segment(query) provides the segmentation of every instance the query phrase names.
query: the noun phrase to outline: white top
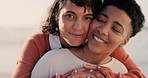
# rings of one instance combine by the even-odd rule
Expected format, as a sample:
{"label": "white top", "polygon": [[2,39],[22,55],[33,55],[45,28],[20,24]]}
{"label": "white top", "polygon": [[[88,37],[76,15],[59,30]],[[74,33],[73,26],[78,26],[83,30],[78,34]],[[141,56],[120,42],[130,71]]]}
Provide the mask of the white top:
{"label": "white top", "polygon": [[52,50],[62,48],[61,43],[59,38],[60,37],[55,35],[49,34],[49,42],[51,49],[54,49]]}
{"label": "white top", "polygon": [[[64,74],[69,71],[73,69],[75,69],[83,66],[83,64],[91,64],[89,63],[88,63],[80,59],[74,55],[68,50],[70,49],[55,49],[57,50],[52,50],[46,53],[37,63],[34,68],[32,72],[31,78],[49,78],[51,76],[56,74],[56,73],[60,74]],[[125,66],[120,62],[116,59],[115,58],[111,58],[113,59],[108,63],[101,66],[105,66],[111,68],[112,71],[116,73],[127,73],[127,70]],[[91,65],[93,65],[92,63]]]}

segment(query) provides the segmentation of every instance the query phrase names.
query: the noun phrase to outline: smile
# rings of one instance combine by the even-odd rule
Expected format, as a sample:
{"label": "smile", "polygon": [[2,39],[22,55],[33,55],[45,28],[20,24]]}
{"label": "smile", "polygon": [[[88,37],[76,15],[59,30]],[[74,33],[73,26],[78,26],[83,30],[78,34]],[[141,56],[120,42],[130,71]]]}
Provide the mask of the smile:
{"label": "smile", "polygon": [[94,38],[97,42],[105,44],[106,42],[100,38],[98,38],[98,37],[94,35]]}
{"label": "smile", "polygon": [[78,34],[70,33],[70,32],[68,33],[76,37],[80,37],[84,35],[85,34]]}

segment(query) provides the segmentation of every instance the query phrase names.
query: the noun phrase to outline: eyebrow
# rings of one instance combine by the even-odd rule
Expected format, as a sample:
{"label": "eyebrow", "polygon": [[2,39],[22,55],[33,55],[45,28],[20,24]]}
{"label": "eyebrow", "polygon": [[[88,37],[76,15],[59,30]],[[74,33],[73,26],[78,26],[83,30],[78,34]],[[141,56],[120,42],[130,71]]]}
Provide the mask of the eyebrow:
{"label": "eyebrow", "polygon": [[66,11],[66,13],[71,13],[76,14],[74,12],[70,11]]}
{"label": "eyebrow", "polygon": [[[114,21],[114,22],[123,28],[123,25],[116,21]],[[106,14],[102,13],[99,14],[102,15],[106,17],[107,18],[109,18]]]}
{"label": "eyebrow", "polygon": [[[71,13],[76,15],[77,14],[72,11],[66,11],[66,13]],[[93,16],[93,14],[85,14],[88,15]]]}

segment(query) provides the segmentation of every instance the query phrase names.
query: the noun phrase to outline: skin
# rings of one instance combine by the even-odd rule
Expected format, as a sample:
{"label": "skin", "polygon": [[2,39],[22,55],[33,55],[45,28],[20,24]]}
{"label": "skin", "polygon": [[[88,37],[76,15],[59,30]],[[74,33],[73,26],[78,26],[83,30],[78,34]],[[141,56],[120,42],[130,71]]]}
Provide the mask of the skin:
{"label": "skin", "polygon": [[72,2],[68,0],[65,5],[60,11],[58,19],[60,34],[60,39],[63,46],[66,47],[70,45],[73,46],[79,46],[86,38],[88,33],[89,25],[93,18],[93,14],[91,9],[87,7],[85,13],[84,11],[84,7],[79,7],[71,3]]}
{"label": "skin", "polygon": [[[81,59],[87,62],[94,64],[99,65],[109,62],[111,59],[111,57],[109,56],[115,49],[121,45],[125,45],[129,40],[129,39],[131,32],[132,28],[131,27],[131,20],[129,16],[122,10],[119,9],[114,6],[107,6],[98,16],[95,20],[93,20],[90,26],[90,28],[88,38],[88,43],[84,48],[84,52],[85,53],[81,54],[83,52],[76,52],[79,53],[80,54],[75,54],[76,55]],[[78,74],[72,74],[72,77],[80,77],[84,76],[85,77],[89,76],[93,78],[98,77],[106,78],[110,78],[111,76],[111,75],[107,69],[106,70],[101,69],[100,71],[96,71],[96,73],[91,74],[87,72],[84,71],[96,68],[94,69],[98,68],[95,66],[91,66],[87,67],[83,66],[86,68],[81,68],[77,70],[80,70],[76,73]],[[77,51],[80,50],[79,48]],[[72,52],[75,53],[75,51]]]}
{"label": "skin", "polygon": [[128,42],[132,27],[131,29],[131,20],[130,18],[124,11],[117,8],[113,6],[108,6],[98,15],[97,19],[96,19],[91,23],[90,28],[88,39],[89,40],[88,45],[89,49],[94,52],[99,53],[100,51],[100,53],[104,52],[104,54],[108,53],[109,54],[114,51],[117,47],[121,45],[125,45]]}

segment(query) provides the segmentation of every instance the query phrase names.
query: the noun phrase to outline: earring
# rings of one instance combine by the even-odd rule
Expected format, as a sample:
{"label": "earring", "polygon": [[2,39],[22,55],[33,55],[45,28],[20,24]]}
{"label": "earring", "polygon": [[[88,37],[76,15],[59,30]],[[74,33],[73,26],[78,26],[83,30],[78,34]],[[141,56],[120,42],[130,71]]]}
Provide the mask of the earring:
{"label": "earring", "polygon": [[122,44],[120,45],[119,46],[119,47],[123,47],[125,45]]}
{"label": "earring", "polygon": [[57,25],[55,29],[57,32],[59,30]]}

